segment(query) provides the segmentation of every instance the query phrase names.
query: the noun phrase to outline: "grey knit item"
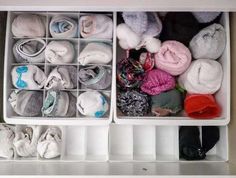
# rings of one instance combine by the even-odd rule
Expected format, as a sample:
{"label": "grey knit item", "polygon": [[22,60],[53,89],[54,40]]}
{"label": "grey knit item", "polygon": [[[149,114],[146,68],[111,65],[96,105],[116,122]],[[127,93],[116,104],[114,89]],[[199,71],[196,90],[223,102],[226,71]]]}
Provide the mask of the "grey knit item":
{"label": "grey knit item", "polygon": [[68,117],[72,117],[76,115],[76,97],[75,97],[69,92],[68,91],[69,99],[69,103],[68,110],[66,116]]}
{"label": "grey knit item", "polygon": [[192,13],[196,19],[197,19],[199,23],[207,23],[211,22],[218,17],[221,13],[222,12],[192,12]]}
{"label": "grey knit item", "polygon": [[214,60],[220,57],[222,54],[225,48],[226,44],[226,34],[225,30],[223,26],[219,24],[213,24],[203,29],[196,35],[193,38],[190,42],[190,43],[189,47],[192,53],[192,56],[196,59],[214,59]]}

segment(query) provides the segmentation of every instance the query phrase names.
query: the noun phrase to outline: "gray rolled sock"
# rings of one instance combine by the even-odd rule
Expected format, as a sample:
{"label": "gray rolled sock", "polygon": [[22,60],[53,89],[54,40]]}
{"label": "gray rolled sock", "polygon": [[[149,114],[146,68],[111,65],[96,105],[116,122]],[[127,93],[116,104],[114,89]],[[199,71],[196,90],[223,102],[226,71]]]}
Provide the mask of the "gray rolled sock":
{"label": "gray rolled sock", "polygon": [[77,86],[77,68],[74,66],[62,66],[68,69],[67,70],[69,71],[70,78],[74,86]]}
{"label": "gray rolled sock", "polygon": [[43,104],[43,93],[41,92],[33,91],[33,93],[31,97],[30,97],[26,106],[25,107],[24,113],[26,113],[23,115],[28,116],[35,116],[40,114],[41,112],[41,108]]}
{"label": "gray rolled sock", "polygon": [[68,110],[66,115],[67,117],[71,117],[76,115],[76,98],[69,92],[68,91],[69,99],[69,103]]}

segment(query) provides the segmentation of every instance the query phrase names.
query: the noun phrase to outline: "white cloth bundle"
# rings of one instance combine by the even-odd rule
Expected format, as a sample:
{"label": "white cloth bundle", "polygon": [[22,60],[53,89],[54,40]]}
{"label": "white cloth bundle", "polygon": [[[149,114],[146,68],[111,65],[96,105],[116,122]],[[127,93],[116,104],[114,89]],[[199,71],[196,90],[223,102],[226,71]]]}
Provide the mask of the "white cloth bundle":
{"label": "white cloth bundle", "polygon": [[107,39],[111,39],[113,34],[113,23],[111,18],[105,15],[100,14],[96,14],[94,15],[88,15],[80,17],[79,21],[79,25],[80,33],[83,38],[98,38]]}
{"label": "white cloth bundle", "polygon": [[0,146],[1,144],[0,149],[0,157],[6,158],[9,159],[14,157],[15,153],[14,147],[13,144],[13,140],[15,136],[14,130],[12,129],[15,129],[10,127],[10,126],[4,124],[0,124]]}
{"label": "white cloth bundle", "polygon": [[15,87],[19,89],[32,89],[30,90],[40,89],[44,86],[47,78],[44,72],[38,67],[34,65],[27,65],[23,66],[16,66],[13,68],[11,73],[12,77],[12,82]]}
{"label": "white cloth bundle", "polygon": [[103,43],[95,42],[91,42],[90,44],[89,42],[81,52],[78,58],[78,62],[82,65],[93,64],[105,64],[109,63],[112,59],[112,48],[110,45]]}
{"label": "white cloth bundle", "polygon": [[37,146],[39,138],[41,134],[41,127],[39,126],[29,126],[20,131],[16,131],[16,135],[13,141],[13,145],[15,146],[16,151],[19,156],[26,157],[33,157],[37,155]]}
{"label": "white cloth bundle", "polygon": [[45,50],[45,59],[49,62],[55,64],[71,63],[73,60],[75,55],[75,51],[74,47],[72,43],[68,41],[51,41],[47,46]]}
{"label": "white cloth bundle", "polygon": [[223,77],[223,72],[221,64],[219,62],[209,59],[199,59],[194,61],[193,61],[190,66],[184,73],[179,76],[178,81],[180,86],[188,91],[188,93],[207,94],[213,94],[220,89]]}
{"label": "white cloth bundle", "polygon": [[71,18],[70,18],[66,16],[58,15],[59,16],[54,16],[51,20],[49,26],[49,30],[52,37],[57,38],[72,38],[77,36],[78,32],[78,26],[76,21]]}
{"label": "white cloth bundle", "polygon": [[43,16],[33,14],[29,14],[27,13],[25,14],[21,14],[14,18],[13,22],[12,23],[12,32],[14,36],[21,37],[41,37],[45,36],[46,32],[46,18]]}
{"label": "white cloth bundle", "polygon": [[39,139],[37,147],[37,150],[39,154],[42,158],[46,158],[47,159],[58,157],[61,153],[61,144],[62,140],[61,139],[62,135],[61,130],[57,127],[50,127],[45,131],[47,132],[43,133]]}

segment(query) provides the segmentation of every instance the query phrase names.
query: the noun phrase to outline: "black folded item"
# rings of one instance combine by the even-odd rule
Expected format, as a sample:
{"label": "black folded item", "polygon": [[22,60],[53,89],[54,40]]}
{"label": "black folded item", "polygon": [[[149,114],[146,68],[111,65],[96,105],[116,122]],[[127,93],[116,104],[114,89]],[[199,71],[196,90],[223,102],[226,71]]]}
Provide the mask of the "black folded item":
{"label": "black folded item", "polygon": [[202,129],[202,147],[203,149],[206,153],[214,147],[219,140],[220,137],[219,128],[215,126],[203,126]]}

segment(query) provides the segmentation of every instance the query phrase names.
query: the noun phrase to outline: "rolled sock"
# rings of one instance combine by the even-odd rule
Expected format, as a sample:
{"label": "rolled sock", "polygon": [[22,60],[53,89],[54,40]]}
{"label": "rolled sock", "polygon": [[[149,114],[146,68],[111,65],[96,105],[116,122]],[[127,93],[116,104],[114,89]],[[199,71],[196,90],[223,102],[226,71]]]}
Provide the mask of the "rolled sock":
{"label": "rolled sock", "polygon": [[194,93],[199,94],[213,94],[220,89],[223,77],[223,72],[221,64],[216,61],[208,59],[199,59],[194,61],[193,61],[190,66],[184,73],[179,76],[178,81],[179,85],[183,88],[187,90],[190,94]]}
{"label": "rolled sock", "polygon": [[134,90],[129,90],[124,92],[122,91],[117,93],[117,106],[123,114],[127,115],[128,116],[144,116],[148,114],[150,108],[149,99],[148,95],[144,93]]}
{"label": "rolled sock", "polygon": [[221,113],[221,109],[220,107],[215,100],[215,98],[211,95],[205,95],[193,94],[191,95],[187,95],[186,99],[185,97],[184,106],[185,110],[188,116],[193,118],[200,119],[212,119],[216,117],[219,117]]}
{"label": "rolled sock", "polygon": [[180,158],[183,158],[187,160],[200,160],[205,159],[206,155],[201,145],[199,129],[195,126],[181,126],[179,130],[179,150]]}
{"label": "rolled sock", "polygon": [[41,126],[27,126],[22,130],[16,131],[16,135],[13,141],[13,144],[16,150],[17,155],[23,157],[33,157],[37,156],[37,147],[38,141],[40,137],[42,129]]}
{"label": "rolled sock", "polygon": [[45,84],[47,78],[46,77],[45,73],[38,67],[34,65],[26,65],[22,66],[14,66],[11,72],[12,79],[12,83],[16,88],[20,89],[37,90],[42,88]]}
{"label": "rolled sock", "polygon": [[78,26],[76,21],[71,18],[70,18],[66,16],[58,15],[59,16],[54,16],[51,20],[49,26],[49,30],[52,37],[57,38],[73,38],[77,36],[78,32]]}
{"label": "rolled sock", "polygon": [[0,151],[0,157],[3,158],[11,159],[12,158],[15,156],[15,150],[13,144],[13,142],[15,135],[13,128],[9,125],[4,124],[0,124],[0,146],[1,144]]}
{"label": "rolled sock", "polygon": [[99,14],[95,14],[93,15],[88,15],[80,17],[79,21],[79,25],[80,33],[83,38],[98,38],[107,39],[111,39],[113,34],[113,22],[111,18],[105,15]]}
{"label": "rolled sock", "polygon": [[80,69],[80,70],[78,74],[78,78],[80,82],[85,88],[94,89],[100,90],[105,89],[111,86],[112,78],[112,71],[109,69],[102,66],[89,66],[91,67],[87,67]]}
{"label": "rolled sock", "polygon": [[151,97],[151,101],[152,113],[157,116],[167,116],[173,114],[175,114],[182,110],[182,98],[181,94],[178,90],[174,89],[167,91]]}
{"label": "rolled sock", "polygon": [[40,63],[44,62],[44,59],[46,43],[44,40],[40,39],[21,39],[16,42],[13,47],[13,54],[15,58],[16,62],[21,63],[27,63],[25,62],[34,63]]}
{"label": "rolled sock", "polygon": [[112,48],[110,45],[103,43],[95,42],[91,42],[90,44],[89,42],[81,52],[78,58],[78,62],[82,65],[93,64],[108,64],[112,59]]}
{"label": "rolled sock", "polygon": [[72,43],[68,41],[51,41],[47,46],[45,50],[45,59],[49,62],[55,64],[71,63],[73,60],[75,56],[75,51],[74,47]]}
{"label": "rolled sock", "polygon": [[176,41],[164,41],[166,42],[162,43],[160,50],[155,55],[155,62],[156,68],[162,69],[164,71],[174,76],[179,75],[186,71],[190,64],[192,59],[191,56],[191,54],[188,48],[181,43]]}
{"label": "rolled sock", "polygon": [[150,37],[146,36],[148,37],[143,37],[141,41],[137,47],[134,49],[138,50],[142,48],[146,48],[147,51],[151,53],[157,53],[160,49],[161,45],[161,41],[160,40],[156,38]]}
{"label": "rolled sock", "polygon": [[154,57],[149,53],[141,53],[140,58],[139,56],[139,61],[141,64],[143,68],[146,72],[152,70],[154,66]]}
{"label": "rolled sock", "polygon": [[50,73],[48,77],[46,82],[45,83],[45,88],[48,89],[59,89],[57,90],[64,89],[71,89],[76,88],[77,84],[77,79],[76,75],[77,71],[77,68],[73,66],[60,66],[55,68],[50,72]]}
{"label": "rolled sock", "polygon": [[60,156],[61,152],[62,136],[61,130],[57,127],[50,127],[45,131],[47,132],[43,133],[39,139],[37,147],[37,152],[39,153],[40,157],[48,159],[54,158]]}
{"label": "rolled sock", "polygon": [[206,153],[210,150],[216,145],[220,138],[220,132],[219,127],[215,126],[203,126],[202,129],[202,146],[204,150]]}
{"label": "rolled sock", "polygon": [[213,59],[213,60],[217,59],[221,56],[224,51],[226,44],[226,34],[225,30],[223,26],[219,24],[213,24],[203,29],[197,34],[194,36],[190,42],[189,47],[192,53],[192,56],[196,59]]}
{"label": "rolled sock", "polygon": [[30,116],[28,117],[36,116],[40,115],[41,111],[41,108],[43,104],[43,93],[39,91],[32,91],[21,90],[17,91],[13,91],[10,95],[10,96],[8,100],[12,108],[18,115],[23,116]]}
{"label": "rolled sock", "polygon": [[109,107],[108,103],[106,99],[103,95],[96,91],[87,91],[83,93],[79,95],[79,96],[77,99],[77,108],[82,115],[87,116],[99,118],[104,116],[105,115],[109,108]]}
{"label": "rolled sock", "polygon": [[24,14],[21,14],[15,17],[12,23],[11,29],[14,36],[19,37],[41,37],[45,36],[46,32],[46,18],[43,16],[33,14],[29,14],[28,13]]}
{"label": "rolled sock", "polygon": [[167,73],[159,69],[154,69],[146,73],[141,86],[141,90],[146,93],[150,95],[157,95],[161,93],[162,92],[170,90],[174,88],[175,86],[175,81],[174,77],[173,77]]}
{"label": "rolled sock", "polygon": [[208,23],[213,21],[222,13],[220,12],[192,12],[192,13],[196,19],[197,19],[199,23]]}

